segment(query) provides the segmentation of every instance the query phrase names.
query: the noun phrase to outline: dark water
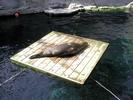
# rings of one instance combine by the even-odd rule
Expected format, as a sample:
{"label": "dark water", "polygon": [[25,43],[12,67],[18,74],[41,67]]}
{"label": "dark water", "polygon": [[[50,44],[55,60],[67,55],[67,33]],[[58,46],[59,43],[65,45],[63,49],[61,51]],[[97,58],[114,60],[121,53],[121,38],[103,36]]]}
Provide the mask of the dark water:
{"label": "dark water", "polygon": [[[0,83],[4,82],[8,78],[22,70],[20,66],[15,65],[11,63],[9,58],[14,54],[18,52],[29,45],[42,37],[52,30],[64,32],[95,39],[104,41],[110,43],[109,47],[102,58],[97,65],[90,77],[95,79],[99,81],[104,85],[114,92],[122,100],[133,100],[133,16],[113,16],[115,15],[99,17],[101,16],[90,16],[87,14],[81,14],[71,17],[59,17],[51,18],[46,16],[42,14],[38,14],[36,15],[32,15],[20,16],[19,18],[11,17],[1,17],[0,20]],[[36,72],[35,72],[28,69],[13,80],[7,83],[0,87],[0,100],[115,100],[115,98],[106,91],[100,87],[93,81],[89,78],[85,84],[86,85],[80,86],[76,85],[57,78]]]}

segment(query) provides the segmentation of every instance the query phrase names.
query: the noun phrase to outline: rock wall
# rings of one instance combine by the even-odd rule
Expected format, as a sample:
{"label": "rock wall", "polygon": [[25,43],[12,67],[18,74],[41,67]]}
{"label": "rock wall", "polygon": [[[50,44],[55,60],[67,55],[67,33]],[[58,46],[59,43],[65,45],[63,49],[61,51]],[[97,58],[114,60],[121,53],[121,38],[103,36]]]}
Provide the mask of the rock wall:
{"label": "rock wall", "polygon": [[57,6],[61,4],[65,4],[68,5],[72,2],[79,3],[86,6],[90,5],[105,6],[121,6],[126,5],[132,1],[133,1],[133,0],[0,0],[0,15],[6,15],[14,13],[15,11],[19,11],[23,13],[30,13],[43,12],[44,9],[48,9],[48,8],[53,6]]}
{"label": "rock wall", "polygon": [[44,0],[0,0],[0,5],[1,9],[14,9],[24,7],[33,7],[42,6],[40,7],[44,6]]}

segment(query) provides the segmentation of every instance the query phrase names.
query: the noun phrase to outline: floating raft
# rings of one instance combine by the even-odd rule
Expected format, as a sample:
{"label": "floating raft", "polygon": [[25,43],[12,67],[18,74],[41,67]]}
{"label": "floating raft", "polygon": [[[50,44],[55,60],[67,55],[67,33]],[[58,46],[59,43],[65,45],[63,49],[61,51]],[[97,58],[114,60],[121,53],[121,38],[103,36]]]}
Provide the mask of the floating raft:
{"label": "floating raft", "polygon": [[[85,81],[88,77],[98,62],[100,58],[103,54],[108,46],[108,43],[91,39],[81,37],[73,35],[71,35],[53,31],[36,42],[32,44],[23,50],[12,57],[11,56],[11,61],[17,64],[22,65],[26,67],[34,69],[39,71],[43,73],[47,73],[61,77],[61,78],[69,80],[75,82],[79,84],[84,84]],[[39,52],[43,49],[47,47],[47,45],[56,45],[67,42],[79,42],[82,40],[83,40],[89,43],[89,47],[82,52],[82,53],[72,57],[63,58],[53,57],[47,57],[36,59],[29,59],[30,56]]]}

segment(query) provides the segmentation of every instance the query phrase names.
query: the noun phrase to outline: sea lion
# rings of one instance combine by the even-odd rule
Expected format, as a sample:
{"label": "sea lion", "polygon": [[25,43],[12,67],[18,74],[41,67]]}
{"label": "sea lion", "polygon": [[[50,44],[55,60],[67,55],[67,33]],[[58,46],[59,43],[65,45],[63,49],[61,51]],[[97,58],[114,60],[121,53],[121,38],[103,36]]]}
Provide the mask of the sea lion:
{"label": "sea lion", "polygon": [[73,43],[65,43],[58,45],[54,45],[46,48],[39,53],[31,56],[30,59],[38,58],[47,57],[68,57],[73,56],[85,50],[85,48],[89,47],[88,46],[88,43],[87,42],[77,43],[71,42]]}

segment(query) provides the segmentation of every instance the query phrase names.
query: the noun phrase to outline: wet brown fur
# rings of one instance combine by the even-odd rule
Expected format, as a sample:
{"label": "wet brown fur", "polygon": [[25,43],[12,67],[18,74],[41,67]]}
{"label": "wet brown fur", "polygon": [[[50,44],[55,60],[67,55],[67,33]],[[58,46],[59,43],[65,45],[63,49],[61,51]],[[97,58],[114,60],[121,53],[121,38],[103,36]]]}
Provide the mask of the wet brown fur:
{"label": "wet brown fur", "polygon": [[83,51],[88,47],[88,43],[87,42],[77,43],[71,42],[73,43],[66,43],[58,45],[54,45],[46,48],[39,53],[31,56],[30,59],[40,58],[45,57],[68,57],[73,56]]}

